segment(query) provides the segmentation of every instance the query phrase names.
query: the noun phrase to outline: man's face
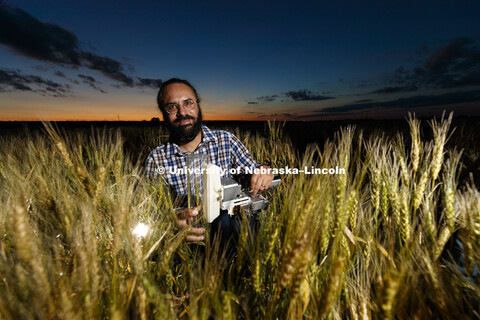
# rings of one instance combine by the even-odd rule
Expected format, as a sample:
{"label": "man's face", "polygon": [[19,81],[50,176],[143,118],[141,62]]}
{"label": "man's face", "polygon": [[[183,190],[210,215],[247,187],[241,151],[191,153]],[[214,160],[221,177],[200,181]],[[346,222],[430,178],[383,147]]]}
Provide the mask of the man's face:
{"label": "man's face", "polygon": [[190,142],[197,136],[201,129],[202,119],[201,111],[197,103],[191,111],[183,107],[184,102],[190,100],[196,101],[195,94],[191,88],[184,84],[180,83],[174,83],[169,85],[164,89],[163,98],[163,106],[172,105],[177,105],[177,110],[169,114],[163,111],[164,119],[166,123],[167,127],[170,131],[171,137],[175,142]]}

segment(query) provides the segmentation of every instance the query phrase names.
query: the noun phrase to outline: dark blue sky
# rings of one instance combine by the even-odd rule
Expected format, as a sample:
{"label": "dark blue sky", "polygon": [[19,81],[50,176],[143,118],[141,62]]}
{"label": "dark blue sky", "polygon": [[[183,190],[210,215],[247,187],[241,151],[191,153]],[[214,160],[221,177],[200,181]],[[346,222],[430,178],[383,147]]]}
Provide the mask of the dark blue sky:
{"label": "dark blue sky", "polygon": [[202,98],[202,106],[207,119],[255,119],[270,118],[298,120],[328,118],[374,117],[379,118],[404,117],[409,110],[421,115],[439,114],[443,109],[454,110],[457,114],[480,115],[480,1],[369,1],[341,1],[325,4],[309,1],[239,2],[234,4],[227,1],[139,1],[12,1],[0,1],[0,119],[30,120],[40,118],[55,120],[66,119],[148,119],[159,115],[155,105],[156,86],[162,81],[174,76],[188,79],[196,86]]}

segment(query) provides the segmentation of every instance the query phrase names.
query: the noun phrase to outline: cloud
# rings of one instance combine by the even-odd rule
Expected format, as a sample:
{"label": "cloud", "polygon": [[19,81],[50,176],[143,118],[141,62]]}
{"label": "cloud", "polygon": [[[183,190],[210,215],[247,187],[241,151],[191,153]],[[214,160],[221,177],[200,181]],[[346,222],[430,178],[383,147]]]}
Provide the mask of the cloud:
{"label": "cloud", "polygon": [[269,113],[271,114],[263,113],[257,113],[257,116],[263,118],[267,119],[278,118],[295,118],[296,116],[296,114],[283,112],[285,113]]}
{"label": "cloud", "polygon": [[404,92],[410,92],[417,91],[418,89],[418,87],[414,85],[407,85],[407,86],[387,87],[370,92],[370,93],[377,94],[390,94]]}
{"label": "cloud", "polygon": [[56,71],[53,73],[57,76],[64,78],[66,77],[64,73],[60,71]]}
{"label": "cloud", "polygon": [[12,7],[0,1],[0,43],[8,47],[16,53],[36,60],[49,62],[72,68],[84,67],[101,72],[105,76],[120,83],[120,86],[128,87],[139,86],[152,86],[152,83],[144,80],[155,80],[138,78],[139,82],[136,83],[133,78],[126,74],[124,70],[133,68],[127,63],[126,64],[108,57],[100,56],[88,51],[81,50],[79,47],[79,42],[77,37],[74,33],[55,24],[43,22],[21,9],[16,7]]}
{"label": "cloud", "polygon": [[246,113],[251,115],[255,115],[259,117],[265,118],[267,119],[275,117],[286,118],[294,118],[298,117],[298,113],[291,113],[287,112],[279,113],[270,113],[254,111],[248,111],[244,113]]}
{"label": "cloud", "polygon": [[298,114],[294,113],[282,112],[284,113],[275,113],[268,115],[270,116],[287,117],[294,117]]}
{"label": "cloud", "polygon": [[97,70],[106,76],[117,81],[121,83],[125,86],[132,87],[134,86],[134,80],[123,72],[124,68],[122,63],[108,57],[103,57],[93,54],[89,52],[81,52],[81,58],[83,65],[93,70]]}
{"label": "cloud", "polygon": [[32,68],[34,69],[42,72],[46,72],[49,71],[52,67],[51,65],[37,65]]}
{"label": "cloud", "polygon": [[275,94],[275,95],[260,96],[260,97],[255,98],[255,101],[247,101],[247,104],[253,105],[254,104],[265,103],[274,101],[278,99],[279,97],[279,96]]}
{"label": "cloud", "polygon": [[372,85],[371,81],[368,81],[364,79],[360,79],[359,77],[355,77],[351,79],[338,78],[339,83],[340,83],[344,85],[347,85],[353,88],[363,88]]}
{"label": "cloud", "polygon": [[21,54],[38,60],[55,62],[69,64],[80,65],[80,52],[78,48],[78,39],[73,33],[56,25],[42,22],[21,9],[12,7],[4,3],[0,3],[0,10],[0,42],[6,45]]}
{"label": "cloud", "polygon": [[470,91],[460,91],[451,93],[447,93],[439,95],[419,95],[406,98],[401,98],[388,101],[375,101],[364,103],[359,103],[344,105],[336,107],[331,107],[325,108],[315,111],[317,113],[335,113],[339,114],[352,111],[376,109],[392,109],[396,108],[403,109],[411,109],[415,108],[439,105],[449,105],[469,102],[480,101],[480,90],[474,90]]}
{"label": "cloud", "polygon": [[291,91],[285,92],[280,95],[274,94],[276,95],[270,95],[257,97],[254,101],[247,101],[247,104],[254,105],[254,104],[265,103],[275,101],[280,99],[280,103],[286,101],[282,97],[296,101],[318,101],[332,99],[336,98],[323,95],[316,94],[309,90],[303,89],[304,90]]}
{"label": "cloud", "polygon": [[15,91],[28,91],[40,93],[46,95],[57,97],[64,97],[69,92],[70,86],[58,83],[38,76],[32,75],[23,75],[16,71],[6,70],[0,69],[0,92]]}
{"label": "cloud", "polygon": [[[426,88],[438,88],[445,89],[458,88],[466,86],[476,86],[480,85],[480,50],[473,39],[465,37],[459,37],[452,40],[444,46],[430,53],[418,66],[411,70],[407,70],[402,67],[398,67],[391,78],[386,81],[397,86],[392,88],[409,88],[413,89]],[[421,53],[429,53],[428,49],[423,48]],[[378,93],[393,93],[391,92],[381,92],[381,88]],[[414,90],[402,90],[405,91],[416,91]]]}
{"label": "cloud", "polygon": [[80,74],[78,74],[78,77],[82,79],[84,81],[82,82],[89,83],[93,83],[97,81],[93,78],[93,77]]}
{"label": "cloud", "polygon": [[258,101],[262,103],[270,102],[275,101],[278,97],[278,95],[271,95],[269,96],[262,96],[257,98]]}
{"label": "cloud", "polygon": [[150,87],[156,89],[160,88],[163,82],[161,79],[140,78],[139,78],[138,76],[137,81],[137,86]]}
{"label": "cloud", "polygon": [[334,99],[334,97],[331,97],[314,94],[309,90],[303,89],[305,90],[290,91],[286,92],[285,95],[286,96],[294,100],[295,101],[319,101],[323,100]]}
{"label": "cloud", "polygon": [[371,90],[365,94],[375,94],[384,95],[414,92],[426,89],[447,89],[460,90],[458,89],[470,90],[474,87],[480,86],[480,47],[472,38],[464,37],[458,37],[451,40],[443,46],[434,50],[429,49],[424,43],[407,60],[416,65],[410,69],[403,66],[398,66],[390,75],[382,79],[372,80],[361,79],[357,77],[351,79],[339,78],[338,81],[342,84],[358,89],[365,88],[376,88],[375,90]]}
{"label": "cloud", "polygon": [[96,82],[95,78],[93,78],[93,77],[80,74],[78,74],[78,77],[82,79],[82,82],[90,86],[90,87],[103,93],[106,93],[106,91],[99,87],[95,84]]}

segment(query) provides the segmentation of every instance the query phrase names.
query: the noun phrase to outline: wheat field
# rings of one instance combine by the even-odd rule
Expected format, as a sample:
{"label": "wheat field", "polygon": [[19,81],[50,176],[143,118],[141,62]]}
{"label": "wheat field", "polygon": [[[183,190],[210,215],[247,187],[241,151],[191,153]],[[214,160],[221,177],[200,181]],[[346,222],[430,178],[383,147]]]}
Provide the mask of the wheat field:
{"label": "wheat field", "polygon": [[[269,123],[263,134],[231,129],[247,147],[256,161],[276,167],[346,168],[346,175],[284,175],[280,186],[266,192],[271,206],[257,215],[260,226],[253,244],[249,246],[246,228],[242,229],[236,258],[228,261],[215,245],[205,244],[205,254],[200,257],[197,248],[184,240],[188,231],[179,231],[168,190],[161,183],[144,178],[142,157],[124,151],[124,140],[118,131],[64,132],[46,122],[45,134],[31,133],[0,138],[0,319],[238,319],[459,319],[480,317],[480,295],[478,269],[480,258],[480,194],[472,178],[460,185],[459,178],[467,158],[479,160],[479,153],[445,147],[453,129],[451,116],[428,120],[431,139],[424,139],[419,120],[412,116],[407,119],[411,134],[377,134],[365,136],[352,126],[343,128],[323,145],[310,145],[304,153],[298,153],[280,123]],[[161,129],[150,131],[145,146],[155,147],[167,133]],[[240,211],[243,221],[247,224],[245,212]],[[144,232],[137,232],[140,222]]]}

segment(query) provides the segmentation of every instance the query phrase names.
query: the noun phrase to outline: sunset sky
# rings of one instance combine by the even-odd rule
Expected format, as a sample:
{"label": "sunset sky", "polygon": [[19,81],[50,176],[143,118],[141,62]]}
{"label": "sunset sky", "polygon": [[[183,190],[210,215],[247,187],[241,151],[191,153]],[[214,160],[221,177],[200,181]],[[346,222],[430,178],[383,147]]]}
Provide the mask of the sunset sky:
{"label": "sunset sky", "polygon": [[244,120],[273,119],[304,120],[358,118],[403,118],[409,110],[421,115],[439,114],[443,109],[454,110],[456,115],[480,115],[480,1],[302,1],[74,1],[0,0],[0,120],[147,120],[160,116],[155,100],[158,84],[172,77],[186,78],[195,86],[201,97],[203,112],[207,120],[232,119]]}

